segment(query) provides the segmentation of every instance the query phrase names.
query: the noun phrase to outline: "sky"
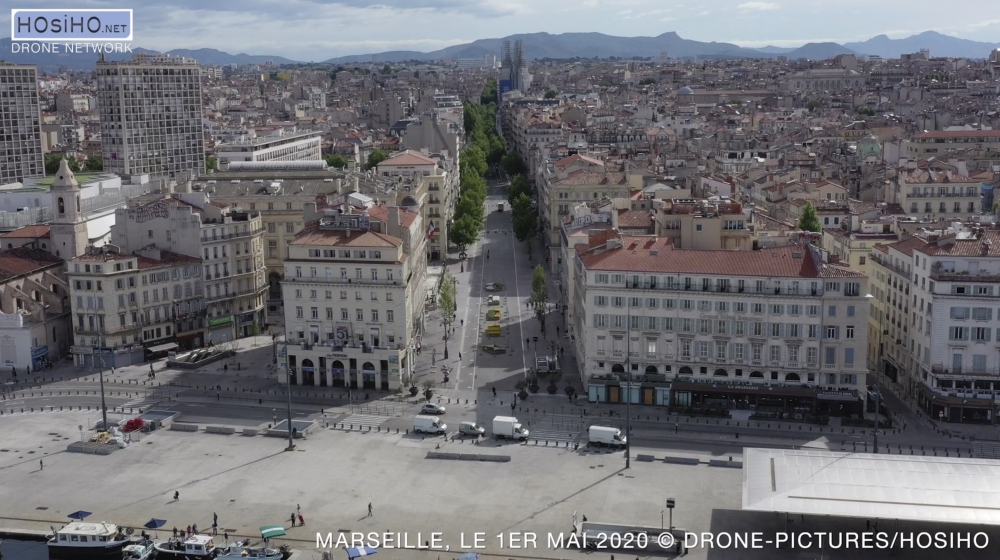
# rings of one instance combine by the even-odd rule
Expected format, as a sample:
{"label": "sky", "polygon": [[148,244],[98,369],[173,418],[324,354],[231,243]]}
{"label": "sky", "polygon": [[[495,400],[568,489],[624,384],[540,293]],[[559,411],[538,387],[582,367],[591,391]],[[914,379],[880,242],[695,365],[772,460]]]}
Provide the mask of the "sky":
{"label": "sky", "polygon": [[654,36],[673,30],[686,39],[735,43],[747,47],[796,47],[808,42],[832,41],[840,43],[865,40],[880,34],[901,38],[930,30],[971,40],[995,42],[1000,35],[1000,13],[995,10],[996,0],[964,0],[946,5],[932,0],[696,0],[672,3],[659,0],[169,0],[0,0],[0,36],[9,36],[11,8],[134,8],[134,46],[163,51],[179,48],[214,48],[234,54],[276,55],[299,61],[319,61],[338,56],[398,50],[430,51],[475,40],[524,33],[598,32],[620,36]]}

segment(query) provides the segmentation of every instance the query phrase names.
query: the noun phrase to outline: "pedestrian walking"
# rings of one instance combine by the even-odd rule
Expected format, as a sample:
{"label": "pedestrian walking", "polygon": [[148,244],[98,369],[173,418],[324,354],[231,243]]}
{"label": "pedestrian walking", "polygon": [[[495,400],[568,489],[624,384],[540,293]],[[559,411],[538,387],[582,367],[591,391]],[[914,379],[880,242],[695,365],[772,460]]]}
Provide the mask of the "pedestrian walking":
{"label": "pedestrian walking", "polygon": [[221,392],[218,392],[217,390],[217,401],[220,401],[221,399]]}
{"label": "pedestrian walking", "polygon": [[464,319],[460,319],[461,326],[464,327]]}
{"label": "pedestrian walking", "polygon": [[216,525],[218,521],[218,518],[217,513],[213,512],[213,525]]}
{"label": "pedestrian walking", "polygon": [[187,533],[191,535],[192,529],[191,525],[188,525],[187,528]]}
{"label": "pedestrian walking", "polygon": [[224,541],[227,545],[227,547],[229,543],[228,538],[228,532],[226,531],[224,531]]}
{"label": "pedestrian walking", "polygon": [[373,514],[373,510],[372,503],[369,503],[368,506],[368,515],[370,518]]}
{"label": "pedestrian walking", "polygon": [[178,501],[179,499],[179,491],[175,491],[174,496],[174,501]]}
{"label": "pedestrian walking", "polygon": [[40,470],[43,470],[44,468],[43,460],[41,458],[39,462],[40,466]]}
{"label": "pedestrian walking", "polygon": [[237,362],[237,369],[238,371],[241,370],[241,363],[239,362]]}
{"label": "pedestrian walking", "polygon": [[193,533],[197,534],[198,532],[197,524],[195,523],[196,524],[192,524],[192,529]]}
{"label": "pedestrian walking", "polygon": [[150,372],[152,375],[154,371],[154,367],[152,363],[150,365]]}
{"label": "pedestrian walking", "polygon": [[300,504],[297,504],[297,514],[301,514],[301,508]]}
{"label": "pedestrian walking", "polygon": [[213,523],[212,528],[213,536],[217,536],[217,523]]}
{"label": "pedestrian walking", "polygon": [[459,358],[460,362],[462,358],[462,355],[460,351],[459,353]]}
{"label": "pedestrian walking", "polygon": [[228,373],[228,364],[224,364],[224,373]]}
{"label": "pedestrian walking", "polygon": [[178,535],[178,529],[174,525],[172,532],[174,538],[175,536],[175,539]]}
{"label": "pedestrian walking", "polygon": [[496,397],[496,394],[497,392],[495,387],[493,387],[492,390],[493,396]]}
{"label": "pedestrian walking", "polygon": [[295,513],[292,513],[290,516],[291,524],[293,528],[295,525],[296,517]]}
{"label": "pedestrian walking", "polygon": [[300,526],[304,526],[304,519],[302,515],[300,514],[299,513],[298,518]]}

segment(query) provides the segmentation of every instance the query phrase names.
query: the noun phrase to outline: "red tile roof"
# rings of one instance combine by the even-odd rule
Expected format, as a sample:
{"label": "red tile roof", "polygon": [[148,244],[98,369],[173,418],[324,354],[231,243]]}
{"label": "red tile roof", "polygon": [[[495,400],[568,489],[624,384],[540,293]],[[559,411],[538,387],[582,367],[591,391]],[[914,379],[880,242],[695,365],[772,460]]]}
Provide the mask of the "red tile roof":
{"label": "red tile roof", "polygon": [[402,165],[406,166],[417,165],[435,165],[438,163],[434,160],[426,157],[419,153],[406,150],[381,162],[378,166],[387,165]]}
{"label": "red tile roof", "polygon": [[963,131],[928,131],[915,134],[914,138],[948,139],[955,138],[978,138],[982,139],[995,138],[1000,139],[1000,130],[965,130]]}
{"label": "red tile roof", "polygon": [[985,230],[981,237],[971,237],[967,239],[956,239],[954,235],[944,236],[937,241],[927,242],[920,246],[913,247],[915,250],[928,255],[938,255],[974,257],[1000,257],[1000,231],[994,230]]}
{"label": "red tile roof", "polygon": [[654,273],[803,278],[833,277],[838,278],[864,278],[863,274],[841,264],[823,264],[818,254],[806,247],[795,245],[751,251],[709,250],[687,250],[675,249],[668,238],[622,236],[622,247],[608,249],[606,244],[591,248],[582,244],[575,247],[586,269],[629,272],[650,272]]}
{"label": "red tile roof", "polygon": [[[400,225],[405,228],[410,228],[417,217],[417,213],[406,209],[402,207],[399,207],[399,217]],[[369,216],[377,220],[388,222],[388,206],[382,205],[378,205],[368,209]]]}
{"label": "red tile roof", "polygon": [[398,247],[403,243],[400,239],[389,235],[371,231],[352,231],[348,236],[346,230],[321,229],[317,227],[312,229],[301,231],[290,244],[295,245],[314,245],[356,247]]}
{"label": "red tile roof", "polygon": [[63,259],[59,258],[44,250],[27,248],[16,248],[0,252],[0,280],[4,281],[17,276],[26,274],[62,263]]}
{"label": "red tile roof", "polygon": [[50,234],[50,225],[32,225],[20,228],[16,230],[0,234],[0,237],[5,238],[48,238]]}

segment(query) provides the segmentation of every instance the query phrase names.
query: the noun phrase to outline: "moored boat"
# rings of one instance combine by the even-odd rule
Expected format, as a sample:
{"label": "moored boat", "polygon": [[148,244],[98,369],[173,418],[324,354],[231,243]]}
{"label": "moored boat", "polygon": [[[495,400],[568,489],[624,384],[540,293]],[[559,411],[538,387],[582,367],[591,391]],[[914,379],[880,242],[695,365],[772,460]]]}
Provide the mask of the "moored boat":
{"label": "moored boat", "polygon": [[285,550],[281,549],[275,549],[264,547],[249,547],[249,540],[242,542],[232,543],[224,552],[217,557],[218,560],[252,559],[261,560],[283,560],[288,557]]}
{"label": "moored boat", "polygon": [[123,548],[132,542],[130,536],[121,528],[114,524],[103,522],[96,523],[79,521],[74,521],[55,531],[48,541],[49,558],[53,560],[121,560]]}
{"label": "moored boat", "polygon": [[147,539],[142,541],[126,545],[123,550],[123,560],[148,560],[154,556],[155,552],[153,541]]}
{"label": "moored boat", "polygon": [[157,559],[180,560],[199,560],[216,558],[223,550],[215,546],[212,536],[208,535],[195,534],[189,536],[184,540],[172,538],[167,541],[162,541],[154,543]]}

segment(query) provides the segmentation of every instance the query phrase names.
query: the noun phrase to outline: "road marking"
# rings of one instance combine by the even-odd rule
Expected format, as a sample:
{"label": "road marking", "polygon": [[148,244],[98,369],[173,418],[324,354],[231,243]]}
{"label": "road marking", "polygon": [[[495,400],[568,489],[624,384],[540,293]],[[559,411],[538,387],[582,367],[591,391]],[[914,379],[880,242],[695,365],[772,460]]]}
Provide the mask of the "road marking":
{"label": "road marking", "polygon": [[342,424],[364,426],[377,427],[390,418],[382,416],[359,414],[353,414],[337,423]]}

